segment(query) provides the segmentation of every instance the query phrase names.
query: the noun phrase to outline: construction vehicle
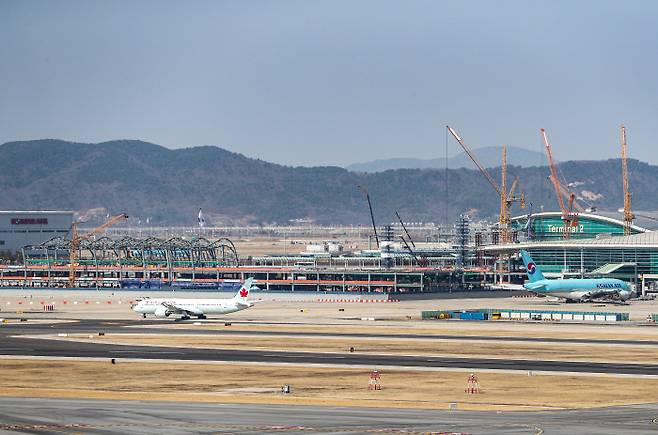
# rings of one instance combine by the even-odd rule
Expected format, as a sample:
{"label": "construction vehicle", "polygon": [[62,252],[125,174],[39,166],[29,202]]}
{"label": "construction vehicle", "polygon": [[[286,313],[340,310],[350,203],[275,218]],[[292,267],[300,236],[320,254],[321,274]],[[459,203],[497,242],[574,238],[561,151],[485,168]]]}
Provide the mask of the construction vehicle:
{"label": "construction vehicle", "polygon": [[400,223],[403,230],[409,240],[409,242],[413,245],[414,249],[416,246],[407,229],[404,223],[397,210],[395,210],[395,214],[398,219],[399,223]]}
{"label": "construction vehicle", "polygon": [[568,198],[568,206],[565,205],[563,195],[564,188],[558,179],[557,168],[554,162],[551,148],[545,129],[541,128],[540,131],[543,140],[551,174],[550,179],[554,187],[559,206],[562,213],[563,227],[563,236],[566,240],[570,237],[571,229],[572,228],[578,225],[578,213],[574,211],[575,195],[573,192],[569,192]]}
{"label": "construction vehicle", "polygon": [[511,241],[509,228],[511,216],[510,215],[510,210],[513,203],[518,201],[521,208],[525,208],[525,196],[523,192],[518,197],[514,195],[518,181],[518,176],[513,182],[509,192],[507,192],[507,184],[506,186],[507,173],[506,147],[502,146],[501,173],[501,183],[500,187],[487,170],[476,158],[472,151],[464,142],[454,129],[449,126],[445,126],[448,130],[457,141],[485,178],[498,194],[500,198],[500,207],[499,222],[501,238],[500,239],[502,243],[508,243]]}
{"label": "construction vehicle", "polygon": [[380,246],[379,239],[375,222],[370,198],[368,190],[365,187],[361,186],[357,186],[361,189],[365,196],[367,200],[372,226],[374,233],[375,238],[377,247],[378,250]]}
{"label": "construction vehicle", "polygon": [[380,246],[379,241],[379,237],[378,235],[373,212],[370,198],[368,190],[365,187],[361,186],[357,186],[361,189],[365,196],[367,200],[372,226],[374,233],[375,239],[378,250]]}
{"label": "construction vehicle", "polygon": [[[427,267],[428,263],[427,256],[423,255],[419,257],[414,250],[416,249],[416,245],[406,227],[404,223],[397,210],[395,210],[395,214],[403,230],[407,237],[407,239],[402,235],[399,236],[403,243],[406,248],[412,256],[416,261],[419,266],[423,267]],[[411,243],[411,246],[408,244]]]}
{"label": "construction vehicle", "polygon": [[624,207],[623,205],[624,227],[624,235],[632,235],[632,227],[635,216],[631,209],[631,194],[629,188],[628,168],[627,157],[627,147],[625,126],[622,124],[620,128],[621,142],[622,175],[623,181]]}
{"label": "construction vehicle", "polygon": [[69,261],[69,270],[68,287],[71,288],[75,287],[75,283],[77,267],[78,253],[82,242],[89,239],[95,235],[112,226],[129,218],[127,214],[119,214],[108,219],[106,222],[99,226],[82,235],[78,234],[77,225],[83,222],[73,222],[71,226],[70,256]]}

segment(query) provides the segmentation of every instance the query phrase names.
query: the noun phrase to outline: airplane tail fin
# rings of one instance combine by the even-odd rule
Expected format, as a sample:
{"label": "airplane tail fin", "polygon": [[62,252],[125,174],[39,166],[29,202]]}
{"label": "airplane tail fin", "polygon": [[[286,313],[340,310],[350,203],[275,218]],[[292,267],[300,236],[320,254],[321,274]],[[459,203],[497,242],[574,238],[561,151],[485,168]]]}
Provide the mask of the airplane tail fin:
{"label": "airplane tail fin", "polygon": [[536,265],[531,257],[527,251],[523,250],[520,252],[525,268],[526,266],[526,271],[529,281],[532,282],[540,281],[545,279],[543,274],[539,268]]}
{"label": "airplane tail fin", "polygon": [[238,292],[234,297],[235,300],[242,301],[246,301],[249,295],[249,293],[252,287],[252,284],[254,280],[254,278],[249,278],[244,281],[244,282],[240,287],[240,288]]}

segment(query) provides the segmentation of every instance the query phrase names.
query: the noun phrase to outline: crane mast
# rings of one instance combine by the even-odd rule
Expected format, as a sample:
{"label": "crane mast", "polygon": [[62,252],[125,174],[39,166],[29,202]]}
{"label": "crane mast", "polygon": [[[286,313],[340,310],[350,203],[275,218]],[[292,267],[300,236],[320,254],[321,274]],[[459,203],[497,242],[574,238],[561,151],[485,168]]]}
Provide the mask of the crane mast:
{"label": "crane mast", "polygon": [[414,242],[409,233],[404,223],[397,210],[395,210],[396,217],[397,217],[407,237],[415,249],[415,247],[416,247]]}
{"label": "crane mast", "polygon": [[461,146],[466,153],[483,175],[492,187],[500,194],[500,188],[496,182],[486,169],[476,158],[473,153],[470,149],[463,141],[453,128],[446,126],[448,130]]}
{"label": "crane mast", "polygon": [[509,225],[510,221],[509,210],[509,206],[507,198],[507,188],[506,182],[507,176],[506,147],[502,146],[501,171],[500,200],[500,210],[499,223],[501,234],[501,240],[503,244],[509,243]]}
{"label": "crane mast", "polygon": [[525,201],[525,197],[524,192],[521,192],[521,193],[520,197],[515,197],[514,194],[519,181],[519,177],[517,175],[513,181],[513,182],[509,192],[507,195],[507,199],[508,207],[511,207],[511,204],[515,201],[519,201],[519,204],[521,208],[525,208],[526,206]]}
{"label": "crane mast", "polygon": [[119,214],[107,220],[106,222],[99,226],[82,235],[78,234],[77,226],[78,222],[73,222],[71,228],[71,237],[69,257],[69,273],[68,286],[72,288],[75,286],[75,278],[76,276],[78,251],[82,242],[89,239],[94,235],[119,222],[129,218],[127,214]]}
{"label": "crane mast", "polygon": [[514,180],[509,195],[506,190],[507,172],[506,147],[502,146],[501,175],[501,185],[498,184],[487,170],[477,159],[472,151],[452,127],[446,126],[448,130],[461,146],[492,187],[496,190],[500,198],[500,207],[499,224],[501,232],[501,239],[502,243],[510,243],[509,233],[510,215],[510,208],[513,202],[519,201],[522,208],[525,208],[525,197],[523,193],[518,197],[513,196],[514,191],[518,182],[518,178]]}
{"label": "crane mast", "polygon": [[628,168],[627,157],[627,147],[625,126],[621,125],[620,129],[621,139],[622,174],[623,182],[624,204],[623,212],[624,216],[624,234],[628,235],[632,234],[632,226],[635,216],[631,209],[631,194],[629,188]]}
{"label": "crane mast", "polygon": [[577,214],[573,212],[573,208],[575,200],[575,196],[572,192],[569,196],[569,208],[565,205],[562,193],[563,188],[558,178],[557,169],[553,159],[551,147],[547,138],[545,129],[541,128],[540,130],[545,147],[551,174],[550,178],[553,185],[560,209],[562,213],[562,217],[564,224],[564,231],[563,235],[565,239],[568,239],[570,235],[570,228],[577,224]]}
{"label": "crane mast", "polygon": [[561,183],[559,183],[559,187],[562,193],[563,197],[570,201],[571,201],[571,196],[573,195],[574,196],[573,203],[573,209],[574,209],[579,212],[584,212],[585,208],[576,200],[575,199],[575,195],[574,195]]}
{"label": "crane mast", "polygon": [[364,187],[363,186],[359,186],[363,192],[366,197],[369,209],[370,216],[376,242],[377,247],[379,250],[380,245],[376,226],[370,198],[368,190]]}

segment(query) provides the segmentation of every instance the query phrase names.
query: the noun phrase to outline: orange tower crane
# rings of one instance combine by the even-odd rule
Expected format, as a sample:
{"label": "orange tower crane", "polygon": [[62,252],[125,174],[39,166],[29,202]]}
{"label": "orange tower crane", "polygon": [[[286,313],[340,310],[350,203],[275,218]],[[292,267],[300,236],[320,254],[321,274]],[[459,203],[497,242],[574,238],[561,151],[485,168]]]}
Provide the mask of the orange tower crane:
{"label": "orange tower crane", "polygon": [[518,176],[514,181],[509,193],[507,191],[506,181],[507,173],[506,146],[502,146],[501,177],[501,185],[499,186],[484,166],[478,161],[470,148],[465,143],[453,128],[446,126],[448,130],[461,146],[492,187],[496,190],[500,198],[500,208],[499,223],[501,231],[501,239],[502,243],[510,243],[510,236],[509,238],[510,211],[511,205],[515,202],[520,202],[520,207],[525,208],[525,197],[523,193],[518,197],[513,196],[515,190],[518,183]]}
{"label": "orange tower crane", "polygon": [[621,148],[622,168],[624,203],[623,213],[624,215],[624,234],[628,235],[632,234],[632,226],[635,216],[631,209],[631,194],[629,190],[628,168],[627,157],[627,147],[625,126],[621,125],[620,131],[621,135]]}
{"label": "orange tower crane", "polygon": [[69,261],[69,272],[68,287],[73,288],[75,284],[77,265],[78,251],[82,242],[110,227],[124,220],[128,219],[128,215],[124,214],[119,214],[108,219],[106,222],[99,226],[82,235],[79,235],[77,229],[78,222],[73,222],[71,228],[70,256]]}
{"label": "orange tower crane", "polygon": [[563,187],[559,181],[556,166],[553,159],[550,145],[548,141],[545,129],[541,128],[540,130],[545,146],[545,148],[551,173],[550,179],[554,187],[556,196],[562,213],[562,219],[564,223],[563,235],[565,239],[568,239],[570,235],[570,228],[578,224],[578,214],[573,211],[575,200],[575,194],[571,193],[569,195],[569,204],[568,209],[565,205],[563,197]]}
{"label": "orange tower crane", "polygon": [[[562,194],[567,200],[571,201],[573,205],[573,209],[579,212],[584,212],[585,208],[575,199],[575,194],[574,194],[561,183],[558,180],[560,191],[561,189]],[[571,198],[573,195],[573,199]]]}

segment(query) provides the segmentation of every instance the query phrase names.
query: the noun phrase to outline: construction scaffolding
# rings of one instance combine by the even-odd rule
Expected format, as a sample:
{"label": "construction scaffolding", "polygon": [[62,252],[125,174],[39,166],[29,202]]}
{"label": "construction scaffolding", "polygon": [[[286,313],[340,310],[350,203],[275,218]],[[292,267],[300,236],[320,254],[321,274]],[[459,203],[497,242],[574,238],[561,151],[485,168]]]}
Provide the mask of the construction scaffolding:
{"label": "construction scaffolding", "polygon": [[[238,266],[238,254],[234,244],[230,239],[222,238],[213,241],[203,238],[198,238],[187,240],[177,237],[164,240],[152,237],[144,239],[138,239],[131,237],[126,237],[116,240],[105,237],[87,240],[74,244],[68,239],[57,237],[38,245],[27,245],[22,250],[26,265],[60,266],[69,265],[70,258],[75,258],[79,266],[103,266],[107,265],[116,266],[161,266],[171,268],[180,266],[196,268],[226,266]],[[71,256],[71,249],[76,249],[75,255]]]}

